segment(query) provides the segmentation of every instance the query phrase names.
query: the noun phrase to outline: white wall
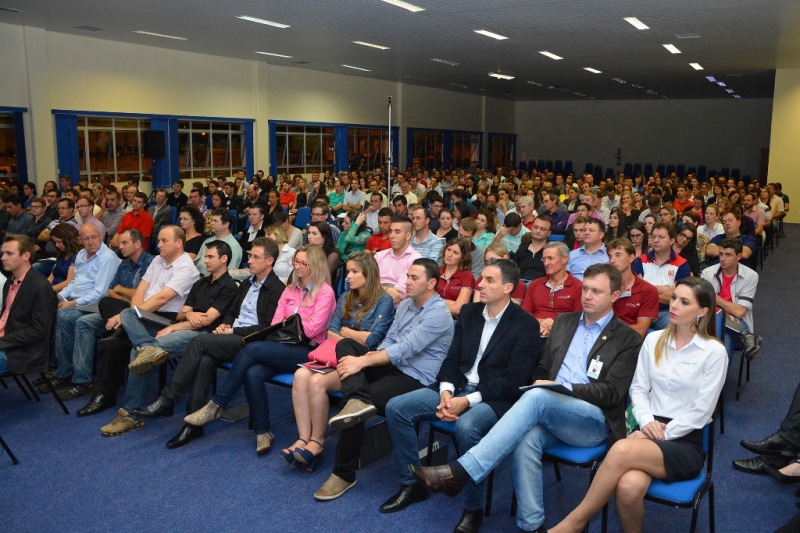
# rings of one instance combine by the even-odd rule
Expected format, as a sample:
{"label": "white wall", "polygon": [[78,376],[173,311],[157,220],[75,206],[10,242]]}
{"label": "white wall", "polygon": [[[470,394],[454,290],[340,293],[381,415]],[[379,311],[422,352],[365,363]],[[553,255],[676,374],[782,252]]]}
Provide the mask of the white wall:
{"label": "white wall", "polygon": [[769,148],[772,99],[722,100],[596,101],[566,102],[516,102],[516,127],[518,135],[518,159],[572,159],[576,172],[581,172],[587,162],[606,167],[616,165],[615,155],[618,148],[622,150],[621,171],[625,163],[684,164],[691,166],[706,165],[709,169],[740,168],[743,175],[758,176],[761,148]]}

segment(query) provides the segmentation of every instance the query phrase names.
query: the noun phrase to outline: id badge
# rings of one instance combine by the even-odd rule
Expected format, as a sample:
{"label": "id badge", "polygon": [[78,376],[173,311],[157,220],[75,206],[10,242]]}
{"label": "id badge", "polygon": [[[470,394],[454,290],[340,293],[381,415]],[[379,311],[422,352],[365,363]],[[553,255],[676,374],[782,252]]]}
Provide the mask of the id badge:
{"label": "id badge", "polygon": [[603,363],[597,359],[593,359],[590,363],[589,368],[587,372],[587,376],[594,379],[598,379],[603,365]]}

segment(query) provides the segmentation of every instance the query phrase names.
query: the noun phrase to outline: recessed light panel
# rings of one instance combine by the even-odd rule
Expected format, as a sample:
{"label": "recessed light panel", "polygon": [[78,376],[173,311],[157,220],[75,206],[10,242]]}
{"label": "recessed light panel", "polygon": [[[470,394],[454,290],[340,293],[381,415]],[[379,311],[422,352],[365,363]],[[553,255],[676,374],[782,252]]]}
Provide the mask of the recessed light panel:
{"label": "recessed light panel", "polygon": [[343,64],[340,66],[347,68],[362,71],[369,72],[372,71],[368,69],[355,66],[347,65],[348,64]]}
{"label": "recessed light panel", "polygon": [[250,16],[245,15],[241,16],[237,16],[236,18],[257,23],[271,26],[284,29],[290,27],[289,25],[267,20]]}
{"label": "recessed light panel", "polygon": [[693,69],[698,70],[703,70],[703,67],[698,63],[690,63],[690,65]]}
{"label": "recessed light panel", "polygon": [[443,59],[439,58],[432,58],[431,61],[432,61],[454,67],[460,65],[460,63]]}
{"label": "recessed light panel", "polygon": [[174,36],[157,33],[139,30],[135,30],[134,33],[145,35],[158,37],[184,41],[189,39],[182,37]]}
{"label": "recessed light panel", "polygon": [[680,54],[681,52],[679,49],[672,44],[663,44],[662,46],[670,52],[670,53],[675,54]]}
{"label": "recessed light panel", "polygon": [[627,17],[623,19],[637,29],[641,30],[645,30],[650,29],[649,27],[637,18],[635,17]]}
{"label": "recessed light panel", "polygon": [[491,77],[502,80],[513,80],[516,76],[512,76],[493,72],[490,72],[488,75]]}
{"label": "recessed light panel", "polygon": [[257,54],[270,56],[282,58],[292,58],[292,56],[274,53],[265,52],[261,51],[256,51]]}
{"label": "recessed light panel", "polygon": [[506,40],[509,38],[508,37],[491,32],[487,30],[474,30],[476,34],[477,33],[497,40]]}
{"label": "recessed light panel", "polygon": [[425,11],[425,9],[421,7],[405,2],[401,0],[381,0],[387,3],[405,9],[412,12],[418,12]]}
{"label": "recessed light panel", "polygon": [[354,44],[356,44],[364,46],[382,50],[387,50],[391,49],[389,47],[375,44],[362,41],[353,41]]}
{"label": "recessed light panel", "polygon": [[561,60],[564,58],[548,51],[539,51],[539,53],[545,56],[555,60]]}
{"label": "recessed light panel", "polygon": [[584,67],[584,70],[595,74],[599,74],[603,72],[599,70],[591,67]]}

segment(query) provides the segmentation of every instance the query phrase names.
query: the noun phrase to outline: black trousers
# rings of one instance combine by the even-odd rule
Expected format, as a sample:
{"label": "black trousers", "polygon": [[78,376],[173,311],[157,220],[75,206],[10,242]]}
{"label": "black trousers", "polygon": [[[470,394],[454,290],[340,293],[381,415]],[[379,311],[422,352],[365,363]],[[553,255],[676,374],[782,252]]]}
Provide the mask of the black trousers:
{"label": "black trousers", "polygon": [[[370,367],[342,381],[342,391],[345,401],[355,397],[376,407],[379,415],[384,416],[386,405],[392,398],[423,387],[419,381],[403,373],[392,364],[384,366]],[[333,473],[347,482],[355,481],[355,473],[359,466],[360,453],[364,442],[365,424],[363,423],[341,431],[337,446]],[[348,355],[361,356],[370,351],[367,347],[351,339],[343,339],[336,346],[337,359]]]}
{"label": "black trousers", "polygon": [[800,448],[800,383],[795,392],[789,409],[781,424],[781,429],[776,433],[796,447]]}
{"label": "black trousers", "polygon": [[191,414],[203,407],[208,402],[208,394],[217,372],[217,367],[220,363],[233,361],[236,356],[243,347],[242,342],[242,336],[231,334],[209,334],[198,336],[192,340],[173,374],[171,382],[162,390],[161,395],[175,402],[179,402],[188,390],[189,394],[186,406],[186,413]]}

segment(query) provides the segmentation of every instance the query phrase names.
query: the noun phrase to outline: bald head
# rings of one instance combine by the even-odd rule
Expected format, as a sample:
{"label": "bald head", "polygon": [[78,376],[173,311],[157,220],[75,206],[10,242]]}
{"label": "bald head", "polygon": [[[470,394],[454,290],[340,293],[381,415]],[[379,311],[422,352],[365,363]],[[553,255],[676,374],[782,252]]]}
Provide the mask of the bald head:
{"label": "bald head", "polygon": [[99,250],[102,244],[102,236],[98,228],[94,225],[90,223],[87,223],[82,225],[79,231],[81,241],[87,252],[87,255],[91,257]]}

